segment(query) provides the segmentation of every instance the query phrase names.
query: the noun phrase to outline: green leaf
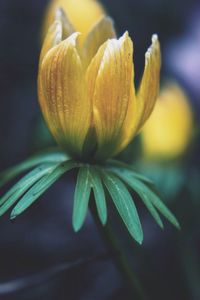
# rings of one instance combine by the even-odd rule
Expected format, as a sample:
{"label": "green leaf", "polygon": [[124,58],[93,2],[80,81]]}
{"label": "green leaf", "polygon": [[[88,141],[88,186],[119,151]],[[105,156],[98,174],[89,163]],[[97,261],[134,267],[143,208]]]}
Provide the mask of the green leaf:
{"label": "green leaf", "polygon": [[112,159],[108,161],[105,166],[107,168],[119,175],[121,174],[125,174],[127,177],[136,178],[147,183],[148,184],[153,184],[152,180],[151,180],[148,178],[139,173],[136,172],[132,167],[132,166],[126,164],[120,161],[119,161]]}
{"label": "green leaf", "polygon": [[76,233],[80,228],[81,228],[83,224],[86,217],[90,195],[91,190],[90,179],[90,173],[89,168],[88,166],[84,166],[79,169],[78,175],[75,192],[74,199],[73,213],[72,220],[73,227]]}
{"label": "green leaf", "polygon": [[37,200],[47,189],[65,173],[70,170],[78,166],[76,162],[69,160],[71,161],[64,162],[60,164],[49,174],[40,179],[22,198],[14,208],[11,213],[11,214],[10,218],[13,219],[23,212],[25,210]]}
{"label": "green leaf", "polygon": [[92,188],[94,192],[94,196],[96,204],[98,214],[102,224],[105,225],[107,221],[107,209],[105,197],[105,194],[101,179],[101,174],[99,174],[97,170],[93,167],[90,167],[90,183]]}
{"label": "green leaf", "polygon": [[55,150],[49,150],[45,152],[43,152],[33,156],[19,164],[6,170],[1,173],[0,174],[0,187],[1,187],[8,182],[17,176],[21,173],[30,169],[37,165],[42,164],[46,162],[60,163],[69,159],[65,153],[61,151],[57,150],[53,149]]}
{"label": "green leaf", "polygon": [[57,165],[58,164],[51,164],[53,163],[49,164],[42,165],[36,168],[30,172],[14,185],[0,200],[0,216],[2,216],[19,198],[35,183],[45,175],[53,170]]}
{"label": "green leaf", "polygon": [[178,229],[180,229],[180,225],[177,219],[176,218],[170,211],[166,206],[160,199],[157,195],[150,190],[149,190],[151,197],[151,201],[152,203],[163,215],[167,219]]}
{"label": "green leaf", "polygon": [[120,176],[124,182],[130,186],[140,197],[147,208],[157,223],[162,229],[163,227],[163,223],[158,213],[154,207],[149,199],[149,194],[147,189],[145,185],[143,183],[141,186],[141,182],[138,180],[134,178],[126,177],[125,174],[121,174],[121,176]]}
{"label": "green leaf", "polygon": [[103,179],[104,183],[107,188],[114,203],[118,211],[128,230],[132,237],[140,244],[142,243],[143,239],[143,233],[139,217],[133,200],[129,192],[126,187],[120,179],[116,176],[109,172],[102,171]]}
{"label": "green leaf", "polygon": [[[141,198],[148,209],[158,224],[162,227],[163,227],[162,221],[161,220],[158,214],[156,214],[154,208],[152,211],[152,205],[158,209],[163,215],[167,219],[176,227],[180,230],[180,226],[176,218],[165,205],[160,199],[158,195],[142,182],[136,179],[132,179],[132,180],[128,177],[127,177],[122,174],[118,176],[120,176],[124,182],[126,182],[132,189],[136,191]],[[152,203],[150,204],[150,206],[148,202]]]}

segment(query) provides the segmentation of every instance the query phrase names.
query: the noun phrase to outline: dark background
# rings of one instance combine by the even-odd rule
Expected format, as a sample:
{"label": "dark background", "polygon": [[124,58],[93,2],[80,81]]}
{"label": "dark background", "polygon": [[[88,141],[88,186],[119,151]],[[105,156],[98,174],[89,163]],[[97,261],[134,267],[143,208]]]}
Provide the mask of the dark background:
{"label": "dark background", "polygon": [[[23,300],[36,300],[43,299],[54,300],[79,299],[83,300],[126,299],[137,299],[130,291],[114,264],[110,255],[104,255],[106,250],[90,216],[80,233],[74,234],[71,227],[72,194],[74,187],[73,174],[57,182],[39,201],[13,223],[9,219],[9,213],[0,219],[0,299]],[[36,85],[38,59],[40,48],[40,33],[44,11],[48,1],[44,0],[0,0],[0,166],[1,170],[24,159],[36,149],[41,148],[43,142],[37,137],[38,123],[40,119]],[[157,32],[161,42],[163,58],[162,80],[168,77],[176,78],[186,89],[190,97],[196,120],[198,121],[200,108],[200,5],[198,0],[122,0],[109,1],[103,0],[103,4],[114,19],[119,35],[127,29],[134,41],[135,53],[136,84],[138,83],[144,64],[144,54],[150,43],[151,35]],[[144,244],[140,247],[129,241],[134,258],[135,273],[140,279],[148,299],[200,300],[200,287],[199,266],[200,236],[198,226],[199,211],[193,209],[193,202],[189,197],[184,200],[180,198],[171,206],[179,217],[184,219],[185,224],[182,233],[177,233],[171,226],[167,225],[164,232],[157,228],[153,221],[141,206],[140,210],[145,233]],[[199,145],[197,140],[190,162],[199,170]],[[49,279],[50,267],[53,272],[53,276]]]}

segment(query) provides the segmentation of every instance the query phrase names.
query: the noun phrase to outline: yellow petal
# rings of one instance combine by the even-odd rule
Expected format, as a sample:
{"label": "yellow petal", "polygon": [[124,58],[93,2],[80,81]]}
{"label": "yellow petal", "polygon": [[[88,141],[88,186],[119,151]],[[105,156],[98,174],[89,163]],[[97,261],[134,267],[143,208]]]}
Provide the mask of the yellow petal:
{"label": "yellow petal", "polygon": [[49,50],[53,47],[60,43],[62,39],[62,23],[59,21],[61,20],[56,20],[50,27],[45,38],[42,48],[40,56],[39,65],[41,65],[41,61],[42,63],[44,57]]}
{"label": "yellow petal", "polygon": [[62,25],[62,40],[68,38],[71,34],[75,32],[75,30],[68,17],[62,8],[59,8],[56,12],[56,17],[55,15],[56,20],[60,21]]}
{"label": "yellow petal", "polygon": [[128,145],[150,115],[153,109],[156,100],[159,87],[160,63],[161,62],[160,55],[160,48],[157,36],[155,34],[152,38],[152,44],[146,53],[145,57],[146,59],[145,63],[145,67],[137,98],[135,94],[134,86],[132,86],[131,91],[131,95],[126,117],[122,129],[122,131],[119,142],[116,148],[114,155],[118,154],[120,152]]}
{"label": "yellow petal", "polygon": [[130,143],[137,131],[138,124],[138,120],[136,116],[137,114],[137,104],[134,85],[133,83],[131,86],[130,97],[130,99],[127,111],[127,114],[122,127],[120,136],[114,152],[113,155],[114,156],[121,152],[122,150],[126,148],[129,143]]}
{"label": "yellow petal", "polygon": [[38,91],[40,102],[41,109],[43,114],[46,120],[48,112],[45,103],[46,100],[43,94],[40,72],[41,65],[44,58],[48,51],[60,43],[62,38],[62,23],[58,20],[56,20],[50,27],[45,38],[40,55],[39,64],[38,87]]}
{"label": "yellow petal", "polygon": [[74,29],[70,22],[69,21],[66,15],[62,9],[57,9],[56,13],[55,11],[55,16],[53,24],[52,24],[48,30],[45,38],[43,44],[40,56],[40,64],[43,59],[45,55],[51,48],[55,46],[61,42],[61,40],[65,39],[71,35],[74,31]]}
{"label": "yellow petal", "polygon": [[39,86],[39,98],[41,106],[45,106],[45,118],[48,125],[57,142],[69,152],[75,155],[80,156],[86,136],[90,126],[91,116],[92,111],[90,102],[86,94],[86,88],[83,68],[82,63],[76,48],[76,39],[79,33],[75,33],[52,49],[47,53],[41,64],[39,75],[41,84]]}
{"label": "yellow petal", "polygon": [[94,57],[101,45],[109,39],[114,38],[116,37],[116,33],[114,28],[112,19],[108,17],[102,17],[92,28],[88,35],[87,35],[83,48],[84,56],[86,63],[86,67],[90,62],[93,57]]}
{"label": "yellow petal", "polygon": [[131,87],[133,79],[133,66],[132,59],[133,47],[132,42],[127,33],[126,33],[118,40],[114,39],[108,40],[105,44],[101,46],[99,50],[89,66],[87,72],[87,80],[89,97],[92,99],[93,107],[93,121],[96,132],[98,145],[97,156],[99,158],[106,158],[112,155],[118,142],[122,126],[126,116],[130,99]]}
{"label": "yellow petal", "polygon": [[175,158],[179,156],[185,152],[191,140],[192,135],[193,123],[193,117],[191,109],[186,95],[179,85],[172,82],[165,86],[161,92],[157,101],[154,109],[152,114],[147,122],[141,132],[141,139],[145,158],[154,159],[171,159]]}
{"label": "yellow petal", "polygon": [[152,40],[152,44],[150,48],[148,50],[145,55],[145,66],[143,75],[137,96],[138,114],[137,112],[138,119],[139,117],[138,130],[143,126],[143,125],[150,115],[154,107],[157,97],[159,89],[160,76],[161,56],[160,51],[160,47],[157,35],[153,35]]}
{"label": "yellow petal", "polygon": [[104,15],[104,10],[102,6],[98,1],[92,0],[51,0],[49,4],[45,18],[43,33],[44,36],[47,31],[47,30],[52,23],[55,17],[55,12],[58,8],[62,8],[69,18],[70,21],[73,25],[76,31],[78,31],[82,33],[81,39],[84,40],[85,37],[94,23],[103,15]]}

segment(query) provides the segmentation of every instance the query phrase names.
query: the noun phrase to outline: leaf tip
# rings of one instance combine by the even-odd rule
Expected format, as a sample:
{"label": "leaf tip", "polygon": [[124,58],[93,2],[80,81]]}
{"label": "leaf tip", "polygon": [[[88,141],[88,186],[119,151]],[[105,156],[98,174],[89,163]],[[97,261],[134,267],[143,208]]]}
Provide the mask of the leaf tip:
{"label": "leaf tip", "polygon": [[16,211],[12,211],[10,215],[10,220],[14,220],[17,216],[18,215],[14,212]]}
{"label": "leaf tip", "polygon": [[82,224],[79,223],[74,221],[73,219],[72,224],[72,226],[75,233],[76,233],[81,229],[82,225]]}
{"label": "leaf tip", "polygon": [[102,221],[102,225],[105,226],[107,222],[107,217],[104,218],[100,221]]}
{"label": "leaf tip", "polygon": [[136,240],[137,243],[141,246],[143,242],[143,236],[137,239]]}
{"label": "leaf tip", "polygon": [[164,230],[164,226],[162,222],[160,225],[161,230]]}
{"label": "leaf tip", "polygon": [[177,220],[176,219],[176,223],[174,224],[178,231],[179,230],[180,231],[181,230],[181,226]]}

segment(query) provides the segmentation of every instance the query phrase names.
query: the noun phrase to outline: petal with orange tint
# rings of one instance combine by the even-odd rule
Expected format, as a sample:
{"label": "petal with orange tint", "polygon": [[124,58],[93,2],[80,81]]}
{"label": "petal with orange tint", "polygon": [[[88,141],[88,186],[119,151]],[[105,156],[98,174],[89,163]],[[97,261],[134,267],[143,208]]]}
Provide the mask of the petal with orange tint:
{"label": "petal with orange tint", "polygon": [[138,128],[139,131],[143,125],[150,115],[153,109],[158,95],[159,89],[160,77],[161,55],[160,51],[160,47],[157,35],[152,35],[152,45],[148,50],[145,55],[145,66],[144,71],[139,89],[137,96],[138,114],[139,119]]}
{"label": "petal with orange tint", "polygon": [[92,100],[93,106],[93,120],[98,142],[97,158],[104,159],[112,155],[118,142],[121,130],[126,116],[130,98],[131,87],[133,78],[133,65],[132,61],[133,45],[128,33],[125,33],[119,40],[115,39],[109,40],[103,45],[102,45],[90,64],[87,71],[87,76],[88,92],[89,96]]}
{"label": "petal with orange tint", "polygon": [[44,20],[43,31],[43,35],[44,37],[49,27],[53,22],[55,18],[55,12],[58,8],[62,8],[66,12],[68,17],[70,21],[73,25],[76,31],[83,33],[80,39],[82,44],[86,36],[95,22],[99,21],[99,18],[105,15],[105,11],[103,7],[99,1],[93,0],[50,0],[49,3]]}
{"label": "petal with orange tint", "polygon": [[134,85],[132,82],[131,88],[129,106],[128,104],[127,114],[123,124],[118,142],[118,143],[116,146],[115,153],[114,151],[113,156],[117,155],[119,153],[124,149],[125,149],[128,144],[130,143],[137,131],[138,122],[137,115],[137,104]]}
{"label": "petal with orange tint", "polygon": [[56,20],[60,21],[62,25],[62,39],[64,39],[68,38],[71,34],[75,32],[75,30],[68,17],[62,8],[58,8],[60,9],[57,9],[56,14]]}
{"label": "petal with orange tint", "polygon": [[45,118],[46,119],[48,114],[47,107],[45,104],[46,100],[44,95],[43,92],[41,78],[41,74],[40,70],[42,62],[45,56],[48,52],[51,49],[60,43],[62,38],[62,23],[58,20],[56,20],[50,27],[45,38],[41,52],[39,62],[38,81],[38,94],[40,101],[40,106],[42,111]]}
{"label": "petal with orange tint", "polygon": [[112,19],[104,16],[93,26],[91,30],[88,34],[86,38],[84,43],[83,48],[84,57],[86,61],[86,67],[90,62],[93,57],[94,57],[101,45],[109,39],[114,38],[116,37],[116,33],[114,27]]}
{"label": "petal with orange tint", "polygon": [[44,57],[49,50],[53,47],[60,43],[62,39],[62,23],[58,20],[56,20],[50,27],[45,38],[41,51],[39,63],[40,66],[41,64],[41,63]]}
{"label": "petal with orange tint", "polygon": [[40,72],[41,87],[39,85],[39,95],[43,94],[43,97],[39,99],[41,105],[46,107],[45,111],[47,112],[45,116],[48,125],[58,143],[74,155],[80,155],[82,150],[85,139],[90,126],[92,107],[91,109],[91,104],[86,94],[86,89],[83,66],[76,47],[76,40],[79,33],[75,33],[52,49],[47,53],[41,65]]}
{"label": "petal with orange tint", "polygon": [[123,150],[131,141],[151,114],[155,104],[159,87],[160,71],[161,58],[160,57],[160,48],[157,36],[155,34],[152,38],[152,43],[151,47],[147,50],[146,57],[145,68],[142,79],[138,94],[135,96],[134,84],[131,88],[131,95],[129,105],[127,112],[126,118],[123,125],[121,135],[117,146],[114,155],[115,155]]}

